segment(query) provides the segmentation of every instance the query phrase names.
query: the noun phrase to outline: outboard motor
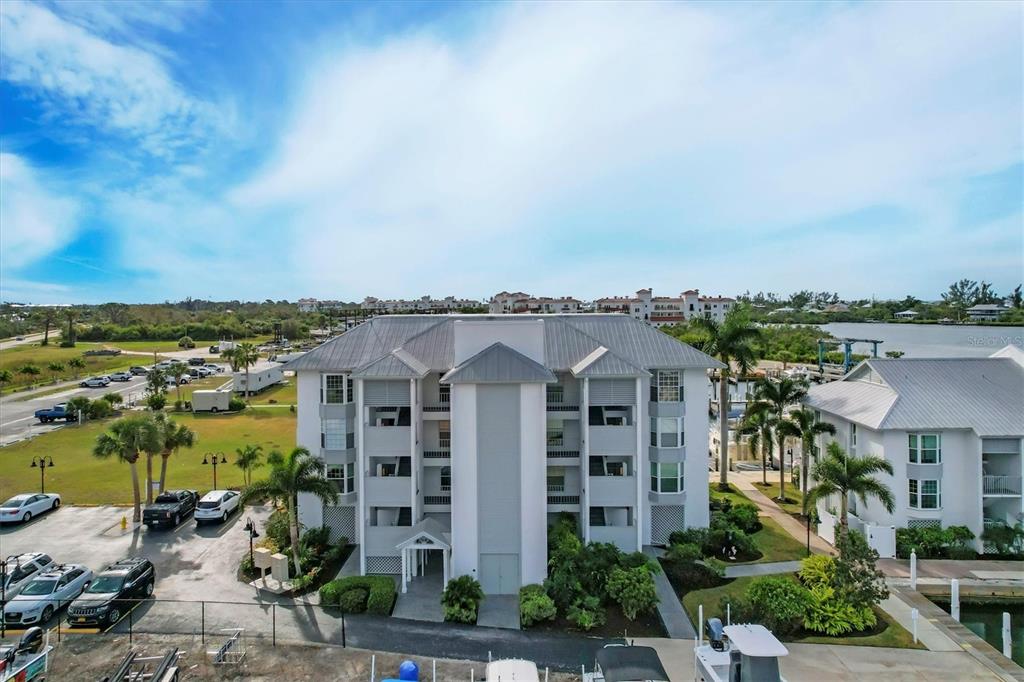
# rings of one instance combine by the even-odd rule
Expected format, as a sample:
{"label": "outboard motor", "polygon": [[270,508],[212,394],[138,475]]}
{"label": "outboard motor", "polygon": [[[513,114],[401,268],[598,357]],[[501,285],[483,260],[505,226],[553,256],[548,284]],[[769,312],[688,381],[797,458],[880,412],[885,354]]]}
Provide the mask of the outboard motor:
{"label": "outboard motor", "polygon": [[724,629],[720,618],[708,618],[705,627],[711,648],[715,651],[725,651],[724,634]]}
{"label": "outboard motor", "polygon": [[17,648],[17,654],[36,654],[42,649],[43,643],[43,631],[41,627],[34,626],[27,629],[20,638]]}

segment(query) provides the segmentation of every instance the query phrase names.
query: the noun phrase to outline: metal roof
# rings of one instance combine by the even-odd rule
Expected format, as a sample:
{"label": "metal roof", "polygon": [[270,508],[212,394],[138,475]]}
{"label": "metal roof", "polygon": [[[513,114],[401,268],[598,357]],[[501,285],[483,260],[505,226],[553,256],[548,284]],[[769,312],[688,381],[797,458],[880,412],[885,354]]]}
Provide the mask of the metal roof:
{"label": "metal roof", "polygon": [[[811,388],[805,401],[807,405],[842,417],[874,429],[916,430],[921,429],[971,429],[981,436],[1024,436],[1024,368],[1010,357],[935,359],[929,358],[870,359],[863,362],[842,380]],[[872,377],[872,381],[863,380],[866,375]]]}
{"label": "metal roof", "polygon": [[400,351],[396,350],[353,371],[352,376],[356,378],[421,378],[429,372],[428,368],[414,358],[401,357]]}
{"label": "metal roof", "polygon": [[544,320],[545,367],[553,371],[567,371],[602,346],[619,358],[621,370],[628,364],[644,370],[655,368],[721,368],[721,363],[702,352],[630,316],[621,314],[589,314],[533,315],[522,314],[509,316],[495,315],[389,315],[372,318],[285,365],[283,369],[348,372],[363,367],[400,349],[433,371],[445,372],[454,366],[453,320],[516,319]]}
{"label": "metal roof", "polygon": [[617,356],[606,348],[602,346],[572,367],[572,374],[577,377],[633,377],[649,375],[647,371]]}
{"label": "metal roof", "polygon": [[460,383],[545,383],[558,381],[548,368],[500,342],[486,348],[451,370],[441,377],[441,383],[455,384]]}

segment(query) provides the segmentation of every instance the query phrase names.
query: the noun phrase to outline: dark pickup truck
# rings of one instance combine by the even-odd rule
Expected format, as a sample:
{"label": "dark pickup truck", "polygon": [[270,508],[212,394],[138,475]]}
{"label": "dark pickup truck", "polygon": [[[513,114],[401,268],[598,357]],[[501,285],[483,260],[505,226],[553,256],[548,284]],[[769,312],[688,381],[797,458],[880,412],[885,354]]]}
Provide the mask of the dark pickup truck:
{"label": "dark pickup truck", "polygon": [[172,490],[161,493],[152,504],[143,509],[143,522],[150,528],[162,526],[174,528],[185,518],[194,513],[198,499],[198,492],[186,490]]}
{"label": "dark pickup truck", "polygon": [[77,421],[77,415],[72,411],[68,412],[66,403],[60,403],[52,407],[35,411],[34,416],[42,423],[50,422],[61,419],[68,421]]}

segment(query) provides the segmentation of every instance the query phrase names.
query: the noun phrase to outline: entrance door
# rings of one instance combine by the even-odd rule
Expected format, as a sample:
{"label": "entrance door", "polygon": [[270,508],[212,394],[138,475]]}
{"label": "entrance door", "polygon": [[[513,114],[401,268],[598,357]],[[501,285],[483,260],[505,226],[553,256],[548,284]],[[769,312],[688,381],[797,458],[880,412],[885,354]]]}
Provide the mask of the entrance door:
{"label": "entrance door", "polygon": [[520,586],[519,573],[519,554],[480,554],[480,583],[485,594],[517,594]]}

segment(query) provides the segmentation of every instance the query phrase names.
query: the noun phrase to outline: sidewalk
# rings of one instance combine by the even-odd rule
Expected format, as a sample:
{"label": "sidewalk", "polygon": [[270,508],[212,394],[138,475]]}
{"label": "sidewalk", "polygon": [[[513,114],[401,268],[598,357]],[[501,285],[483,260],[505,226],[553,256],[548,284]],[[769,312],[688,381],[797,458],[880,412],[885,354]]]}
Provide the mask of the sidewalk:
{"label": "sidewalk", "polygon": [[[687,639],[692,640],[696,638],[696,631],[666,575],[663,570],[654,575],[656,592],[658,599],[658,612],[670,639]],[[662,553],[660,549],[648,545],[644,547],[644,553],[656,560]]]}
{"label": "sidewalk", "polygon": [[732,578],[760,576],[793,573],[799,571],[803,561],[783,561],[781,562],[772,562],[726,566],[724,570],[724,574],[726,578]]}
{"label": "sidewalk", "polygon": [[[758,479],[759,473],[745,475],[739,472],[731,472],[729,481],[755,504],[761,513],[773,519],[788,533],[797,540],[803,543],[807,540],[807,530],[803,523],[784,511],[769,498],[759,491],[754,484],[754,480]],[[812,531],[810,535],[810,541],[812,552],[832,555],[836,553],[833,547]]]}

